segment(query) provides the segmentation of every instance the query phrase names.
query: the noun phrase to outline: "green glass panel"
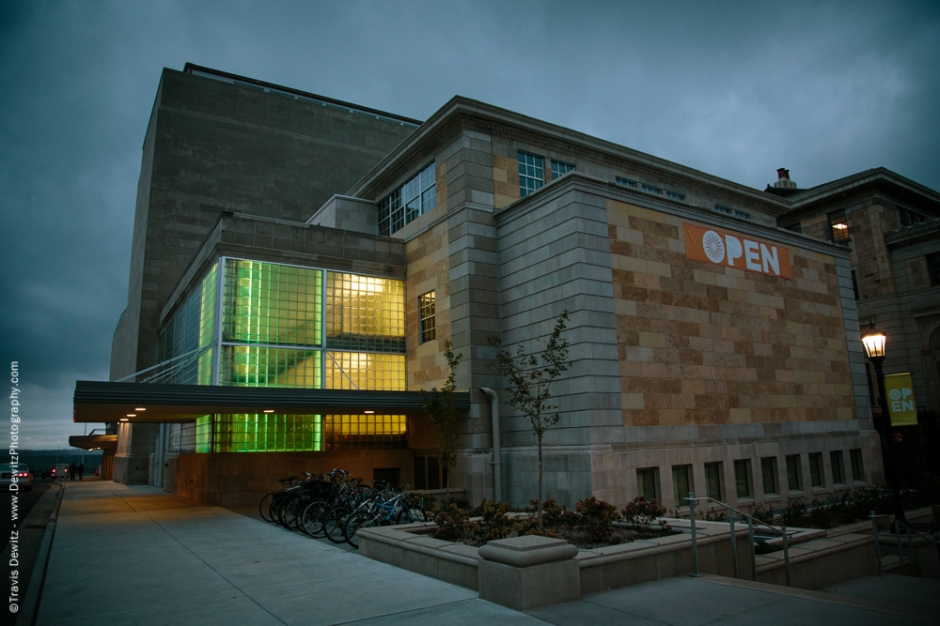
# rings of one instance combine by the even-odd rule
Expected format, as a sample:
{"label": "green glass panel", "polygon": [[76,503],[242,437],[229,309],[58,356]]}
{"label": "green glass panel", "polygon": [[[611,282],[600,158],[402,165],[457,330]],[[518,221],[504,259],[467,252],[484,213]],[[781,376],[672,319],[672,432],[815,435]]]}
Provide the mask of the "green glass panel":
{"label": "green glass panel", "polygon": [[212,416],[207,415],[196,419],[195,444],[194,450],[198,453],[206,453],[210,451],[212,435]]}
{"label": "green glass panel", "polygon": [[215,325],[217,297],[217,284],[218,264],[214,264],[201,283],[200,315],[199,338],[198,344],[200,348],[214,343],[216,338],[215,329]]}
{"label": "green glass panel", "polygon": [[223,313],[223,341],[246,343],[274,344],[303,346],[320,346],[322,342],[322,270],[251,261],[227,259],[224,277]]}
{"label": "green glass panel", "polygon": [[214,437],[212,448],[214,452],[277,452],[322,451],[322,418],[318,415],[282,415],[261,413],[263,414],[237,414],[215,415],[213,422]]}
{"label": "green glass panel", "polygon": [[220,378],[220,385],[268,387],[310,388],[321,388],[321,352],[313,350],[225,345],[222,348]]}

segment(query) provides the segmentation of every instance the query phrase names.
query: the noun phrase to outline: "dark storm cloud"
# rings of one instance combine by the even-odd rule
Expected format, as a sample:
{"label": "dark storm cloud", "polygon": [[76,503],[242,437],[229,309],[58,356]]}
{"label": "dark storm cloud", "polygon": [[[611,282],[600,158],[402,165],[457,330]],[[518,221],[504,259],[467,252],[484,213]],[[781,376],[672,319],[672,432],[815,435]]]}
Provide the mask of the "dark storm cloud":
{"label": "dark storm cloud", "polygon": [[81,431],[68,421],[74,379],[107,379],[112,334],[126,300],[131,234],[142,143],[162,67],[181,69],[187,61],[423,119],[458,93],[610,140],[759,189],[772,180],[777,167],[789,167],[800,186],[809,186],[882,165],[931,188],[940,188],[940,144],[936,121],[940,116],[940,11],[935,3],[571,2],[248,2],[68,3],[0,2],[0,198],[2,279],[0,359],[19,359],[35,416],[34,445],[64,445],[66,433]]}

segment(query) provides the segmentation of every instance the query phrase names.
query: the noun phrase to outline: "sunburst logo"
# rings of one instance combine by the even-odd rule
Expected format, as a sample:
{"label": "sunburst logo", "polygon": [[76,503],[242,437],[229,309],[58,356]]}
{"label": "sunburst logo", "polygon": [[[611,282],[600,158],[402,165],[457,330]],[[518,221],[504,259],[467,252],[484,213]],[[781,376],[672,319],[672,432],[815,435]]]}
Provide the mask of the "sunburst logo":
{"label": "sunburst logo", "polygon": [[722,262],[725,257],[725,245],[720,235],[713,230],[709,230],[703,234],[702,242],[702,246],[707,256],[712,262],[717,264]]}

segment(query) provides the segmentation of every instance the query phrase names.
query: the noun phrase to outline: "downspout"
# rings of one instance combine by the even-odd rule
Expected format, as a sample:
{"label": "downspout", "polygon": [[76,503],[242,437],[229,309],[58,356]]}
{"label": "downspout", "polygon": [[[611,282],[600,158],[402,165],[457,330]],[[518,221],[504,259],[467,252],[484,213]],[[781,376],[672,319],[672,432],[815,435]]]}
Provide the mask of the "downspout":
{"label": "downspout", "polygon": [[493,460],[494,502],[502,502],[501,484],[502,486],[501,469],[501,456],[499,402],[498,398],[494,390],[490,388],[479,388],[490,400],[490,407],[492,426],[493,456]]}

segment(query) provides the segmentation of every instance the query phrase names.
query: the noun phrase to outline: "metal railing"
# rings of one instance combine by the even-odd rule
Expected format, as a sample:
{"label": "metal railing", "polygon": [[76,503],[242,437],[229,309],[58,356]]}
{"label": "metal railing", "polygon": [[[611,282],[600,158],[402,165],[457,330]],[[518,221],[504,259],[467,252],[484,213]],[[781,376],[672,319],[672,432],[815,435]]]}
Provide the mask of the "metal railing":
{"label": "metal railing", "polygon": [[734,578],[740,578],[737,539],[735,528],[735,513],[747,520],[749,542],[751,550],[751,563],[752,581],[757,581],[756,551],[754,530],[755,524],[768,529],[775,535],[779,535],[782,539],[782,544],[784,555],[784,563],[787,586],[791,586],[790,562],[789,557],[788,534],[785,524],[778,527],[768,524],[725,503],[709,497],[695,497],[694,492],[688,492],[687,502],[689,502],[690,526],[692,537],[693,567],[693,576],[700,576],[697,550],[696,513],[696,503],[700,501],[711,502],[727,509],[729,513],[728,517],[730,526],[733,573]]}
{"label": "metal railing", "polygon": [[895,535],[900,574],[904,574],[904,564],[903,545],[901,533],[901,527],[905,529],[910,574],[916,576],[922,575],[918,556],[914,549],[914,538],[918,537],[934,544],[940,554],[940,529],[932,534],[926,535],[906,522],[884,514],[879,515],[872,510],[869,517],[872,521],[872,530],[875,548],[877,571],[879,577],[883,575],[880,534],[878,523],[878,519],[885,519],[890,521],[890,527]]}

